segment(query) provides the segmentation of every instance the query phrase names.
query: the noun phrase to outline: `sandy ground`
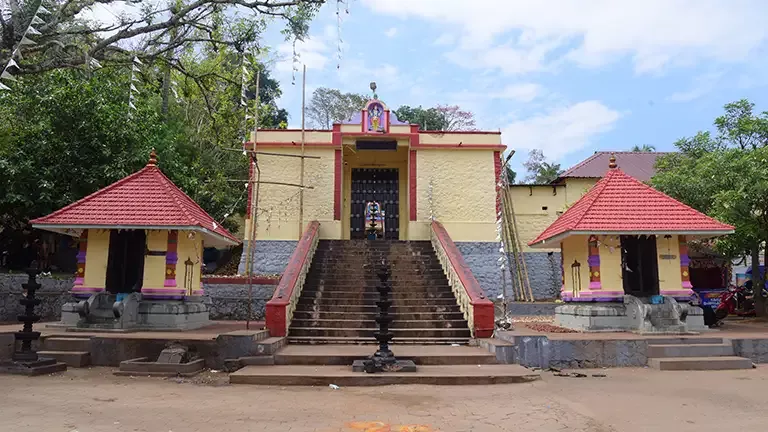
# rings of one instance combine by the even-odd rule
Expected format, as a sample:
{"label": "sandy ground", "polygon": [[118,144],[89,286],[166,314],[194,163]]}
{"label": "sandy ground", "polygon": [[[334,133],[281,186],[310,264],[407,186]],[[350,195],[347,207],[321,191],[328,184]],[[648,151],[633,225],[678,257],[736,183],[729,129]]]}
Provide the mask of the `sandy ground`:
{"label": "sandy ground", "polygon": [[[587,378],[558,377],[543,372],[543,380],[533,383],[490,386],[402,386],[331,389],[327,387],[269,387],[227,384],[226,373],[207,373],[192,380],[137,377],[113,377],[109,368],[73,369],[61,375],[37,377],[0,376],[0,431],[28,430],[76,432],[133,431],[159,432],[228,431],[408,431],[412,432],[449,431],[697,431],[765,431],[765,402],[768,385],[768,365],[753,370],[712,372],[663,372],[646,369],[612,369],[586,372]],[[606,374],[606,377],[593,377],[592,373]]]}

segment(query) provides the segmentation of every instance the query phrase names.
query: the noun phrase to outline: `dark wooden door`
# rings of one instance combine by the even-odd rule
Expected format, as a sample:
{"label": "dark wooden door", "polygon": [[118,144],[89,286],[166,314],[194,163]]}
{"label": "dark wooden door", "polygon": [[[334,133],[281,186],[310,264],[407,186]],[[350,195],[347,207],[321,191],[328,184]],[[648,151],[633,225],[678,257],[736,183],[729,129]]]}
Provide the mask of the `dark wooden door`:
{"label": "dark wooden door", "polygon": [[656,236],[621,236],[622,260],[622,271],[623,285],[625,293],[640,297],[650,296],[659,294],[659,279],[656,240]]}
{"label": "dark wooden door", "polygon": [[365,238],[365,206],[367,202],[376,201],[381,205],[385,213],[385,239],[399,239],[399,188],[398,169],[387,169],[359,168],[352,169],[351,190],[350,238],[355,239]]}

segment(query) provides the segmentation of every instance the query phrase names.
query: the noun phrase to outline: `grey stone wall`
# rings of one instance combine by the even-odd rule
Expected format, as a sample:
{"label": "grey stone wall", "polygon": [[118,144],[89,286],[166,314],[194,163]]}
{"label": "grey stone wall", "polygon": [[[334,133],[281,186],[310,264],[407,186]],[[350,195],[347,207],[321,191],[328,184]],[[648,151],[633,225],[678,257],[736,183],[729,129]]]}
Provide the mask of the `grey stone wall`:
{"label": "grey stone wall", "polygon": [[[246,320],[248,317],[248,285],[236,284],[208,284],[204,283],[203,286],[210,312],[210,320]],[[254,284],[252,294],[252,314],[251,319],[256,320],[263,320],[265,316],[266,303],[271,299],[276,285],[258,285]]]}
{"label": "grey stone wall", "polygon": [[[498,242],[456,242],[457,247],[486,294],[491,299],[496,299],[502,292],[502,277],[498,259],[500,255]],[[535,300],[545,300],[558,298],[561,289],[560,252],[525,252],[524,256],[530,284]],[[514,290],[511,284],[511,277],[509,271],[505,275],[508,294],[514,298]]]}
{"label": "grey stone wall", "polygon": [[[46,277],[38,277],[38,282],[43,286],[36,292],[36,296],[42,300],[41,304],[35,308],[35,313],[40,316],[42,321],[55,321],[60,319],[61,313],[61,305],[73,299],[69,293],[73,285],[74,278],[59,279]],[[0,323],[5,322],[15,323],[19,314],[23,312],[23,308],[18,301],[22,298],[22,284],[28,280],[28,275],[20,274],[0,274]]]}
{"label": "grey stone wall", "polygon": [[[253,253],[253,274],[282,274],[294,250],[299,241],[256,240],[255,244],[255,250]],[[243,252],[238,269],[238,274],[246,274],[246,268],[248,244],[249,240],[243,240]]]}

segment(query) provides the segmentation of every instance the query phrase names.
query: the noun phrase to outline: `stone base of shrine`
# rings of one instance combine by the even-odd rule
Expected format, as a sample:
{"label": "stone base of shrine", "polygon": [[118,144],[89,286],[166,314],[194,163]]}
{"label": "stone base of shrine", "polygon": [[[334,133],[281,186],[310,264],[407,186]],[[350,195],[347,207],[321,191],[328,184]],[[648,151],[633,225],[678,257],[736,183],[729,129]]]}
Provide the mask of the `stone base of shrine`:
{"label": "stone base of shrine", "polygon": [[50,326],[62,328],[72,331],[107,330],[120,331],[149,330],[165,331],[176,330],[191,330],[200,328],[210,325],[209,310],[201,297],[186,297],[181,300],[168,300],[144,299],[140,293],[133,293],[118,302],[115,295],[107,293],[97,293],[87,300],[78,302],[66,303],[62,306],[61,321]]}
{"label": "stone base of shrine", "polygon": [[626,296],[623,302],[576,303],[566,304],[555,308],[555,324],[565,328],[587,332],[610,332],[625,331],[643,334],[696,334],[709,329],[704,323],[703,311],[700,307],[678,302],[672,298],[664,296],[665,304],[651,304],[649,299]]}

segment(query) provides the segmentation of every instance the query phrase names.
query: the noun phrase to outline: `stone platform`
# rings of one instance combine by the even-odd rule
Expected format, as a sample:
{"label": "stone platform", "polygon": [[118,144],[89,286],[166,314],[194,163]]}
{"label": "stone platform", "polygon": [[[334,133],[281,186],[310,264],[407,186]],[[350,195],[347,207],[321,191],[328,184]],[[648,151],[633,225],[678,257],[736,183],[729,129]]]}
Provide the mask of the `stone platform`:
{"label": "stone platform", "polygon": [[241,384],[280,385],[280,386],[297,385],[327,386],[333,384],[343,387],[406,384],[450,385],[485,385],[492,384],[525,383],[540,379],[540,374],[518,365],[452,365],[450,366],[420,366],[416,372],[393,372],[369,374],[354,372],[347,366],[248,366],[230,375],[230,384]]}

